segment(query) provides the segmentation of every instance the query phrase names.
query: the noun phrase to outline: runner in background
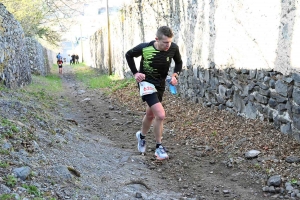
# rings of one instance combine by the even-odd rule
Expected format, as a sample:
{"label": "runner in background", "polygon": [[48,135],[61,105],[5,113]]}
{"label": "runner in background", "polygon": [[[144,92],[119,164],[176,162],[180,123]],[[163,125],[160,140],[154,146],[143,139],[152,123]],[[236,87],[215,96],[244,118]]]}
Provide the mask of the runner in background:
{"label": "runner in background", "polygon": [[63,62],[62,59],[59,59],[57,62],[59,69],[59,74],[62,74],[62,70],[63,64],[62,66]]}

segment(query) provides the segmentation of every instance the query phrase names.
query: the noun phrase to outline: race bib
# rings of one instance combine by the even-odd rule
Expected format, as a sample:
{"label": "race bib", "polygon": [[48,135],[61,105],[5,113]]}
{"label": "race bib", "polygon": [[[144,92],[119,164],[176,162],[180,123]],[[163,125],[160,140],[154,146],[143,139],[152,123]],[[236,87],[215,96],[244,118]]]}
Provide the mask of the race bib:
{"label": "race bib", "polygon": [[140,96],[142,96],[154,93],[154,92],[158,92],[157,91],[154,85],[148,82],[142,81],[144,82],[140,82],[139,84],[140,90]]}

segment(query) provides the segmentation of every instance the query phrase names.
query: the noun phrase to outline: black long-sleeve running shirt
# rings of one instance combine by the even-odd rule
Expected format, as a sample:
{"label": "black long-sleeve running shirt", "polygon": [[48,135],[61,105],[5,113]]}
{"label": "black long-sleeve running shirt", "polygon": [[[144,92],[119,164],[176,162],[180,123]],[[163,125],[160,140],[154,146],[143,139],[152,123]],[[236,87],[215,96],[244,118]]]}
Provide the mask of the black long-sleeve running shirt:
{"label": "black long-sleeve running shirt", "polygon": [[145,81],[153,84],[157,87],[161,89],[165,87],[165,80],[169,70],[171,63],[172,58],[175,63],[174,73],[180,74],[182,67],[182,61],[178,46],[172,42],[170,48],[166,51],[160,51],[154,48],[154,40],[149,43],[142,43],[131,49],[125,54],[127,62],[132,73],[134,74],[138,72],[134,61],[134,57],[142,56],[140,64],[139,72],[145,74]]}

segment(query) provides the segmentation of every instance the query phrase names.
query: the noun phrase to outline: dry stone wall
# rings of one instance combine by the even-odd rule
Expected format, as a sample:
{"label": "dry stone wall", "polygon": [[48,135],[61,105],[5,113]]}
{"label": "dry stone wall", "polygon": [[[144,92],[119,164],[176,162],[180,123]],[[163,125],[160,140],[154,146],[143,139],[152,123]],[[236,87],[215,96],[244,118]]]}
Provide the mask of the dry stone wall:
{"label": "dry stone wall", "polygon": [[12,14],[7,11],[4,5],[0,3],[0,81],[4,83],[8,88],[15,88],[23,86],[27,84],[31,83],[31,74],[33,73],[46,76],[50,72],[50,68],[53,62],[48,55],[51,51],[48,50],[41,46],[35,39],[31,38],[26,38],[22,28],[18,21],[15,20]]}
{"label": "dry stone wall", "polygon": [[1,77],[0,80],[4,82],[7,87],[12,88],[19,87],[27,84],[31,82],[31,74],[28,57],[27,52],[26,54],[27,49],[25,40],[25,36],[23,30],[21,26],[14,18],[5,8],[0,2],[0,73]]}
{"label": "dry stone wall", "polygon": [[26,40],[27,50],[27,54],[28,54],[31,71],[31,73],[33,73],[37,75],[40,75],[45,76],[50,73],[50,71],[53,61],[51,63],[51,60],[49,61],[48,53],[51,53],[39,43],[36,39],[27,37],[25,40]]}
{"label": "dry stone wall", "polygon": [[[247,118],[265,120],[273,122],[276,127],[286,134],[290,134],[300,141],[300,76],[299,72],[300,66],[300,2],[296,0],[285,0],[279,1],[267,0],[263,1],[255,0],[234,0],[230,1],[216,0],[191,0],[187,1],[177,0],[134,0],[129,4],[124,6],[117,16],[110,20],[111,55],[112,71],[122,77],[128,77],[132,76],[125,59],[124,54],[131,48],[141,42],[147,42],[154,39],[157,28],[162,25],[168,25],[175,31],[174,41],[179,45],[184,64],[184,68],[179,80],[178,92],[181,96],[206,106],[214,106],[243,116]],[[104,26],[90,38],[93,61],[92,67],[99,68],[106,72],[108,71],[108,52],[107,27]],[[138,67],[138,58],[136,62]]]}

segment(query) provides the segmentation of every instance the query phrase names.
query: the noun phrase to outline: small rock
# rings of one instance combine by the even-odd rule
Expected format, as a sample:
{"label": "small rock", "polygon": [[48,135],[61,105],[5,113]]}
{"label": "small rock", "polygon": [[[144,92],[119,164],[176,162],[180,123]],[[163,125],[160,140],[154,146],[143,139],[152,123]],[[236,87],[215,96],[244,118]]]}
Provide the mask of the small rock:
{"label": "small rock", "polygon": [[210,146],[206,146],[205,149],[205,151],[213,151],[214,148]]}
{"label": "small rock", "polygon": [[228,190],[223,190],[223,194],[230,194],[230,191]]}
{"label": "small rock", "polygon": [[269,192],[269,188],[270,187],[266,186],[262,188],[263,192]]}
{"label": "small rock", "polygon": [[293,163],[300,162],[300,158],[296,156],[290,156],[286,157],[285,161],[289,163]]}
{"label": "small rock", "polygon": [[246,158],[253,158],[257,157],[260,153],[260,151],[256,150],[251,150],[245,153],[245,155]]}
{"label": "small rock", "polygon": [[13,172],[16,176],[17,177],[24,181],[28,177],[31,172],[31,168],[27,166],[26,167],[16,168],[13,170]]}
{"label": "small rock", "polygon": [[86,98],[81,101],[90,101],[92,99],[88,98]]}
{"label": "small rock", "polygon": [[2,184],[0,184],[0,194],[4,194],[12,192],[10,191],[12,190],[8,187]]}
{"label": "small rock", "polygon": [[274,186],[270,186],[269,189],[270,194],[271,193],[275,193],[276,191]]}
{"label": "small rock", "polygon": [[135,196],[137,198],[142,198],[142,194],[138,192],[137,192]]}
{"label": "small rock", "polygon": [[281,176],[279,175],[276,175],[272,176],[268,179],[267,184],[269,186],[273,186],[277,187],[281,185]]}
{"label": "small rock", "polygon": [[286,189],[287,191],[291,191],[295,188],[291,186],[287,186]]}

